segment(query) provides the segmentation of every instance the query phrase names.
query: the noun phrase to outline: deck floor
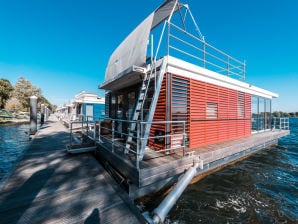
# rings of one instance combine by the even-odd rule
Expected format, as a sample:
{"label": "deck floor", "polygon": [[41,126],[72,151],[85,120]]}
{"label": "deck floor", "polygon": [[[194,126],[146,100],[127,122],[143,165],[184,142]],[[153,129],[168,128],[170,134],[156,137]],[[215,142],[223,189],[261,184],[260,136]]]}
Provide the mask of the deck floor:
{"label": "deck floor", "polygon": [[0,188],[0,223],[7,223],[11,224],[18,223],[22,224],[27,223],[90,223],[138,223],[142,222],[141,216],[129,200],[127,195],[116,185],[114,181],[91,154],[68,155],[65,151],[65,145],[69,143],[69,131],[52,115],[49,120],[38,132],[32,141],[28,149],[10,176]]}
{"label": "deck floor", "polygon": [[[144,192],[148,193],[156,187],[158,182],[172,178],[182,173],[193,165],[195,156],[199,156],[205,166],[206,164],[217,163],[224,164],[225,162],[218,162],[225,159],[227,164],[234,159],[231,157],[241,158],[257,151],[277,141],[279,138],[289,134],[289,130],[276,130],[272,131],[267,131],[251,135],[251,136],[229,141],[197,148],[190,151],[194,151],[193,156],[187,156],[183,157],[181,151],[167,155],[164,153],[146,154],[140,164],[140,169],[136,170],[135,158],[129,154],[124,155],[122,150],[115,149],[114,152],[111,152],[111,145],[103,143],[98,151],[100,157],[105,157],[104,160],[109,162],[128,179],[132,182],[133,189],[132,191],[137,191],[142,189],[140,188],[147,188],[150,190]],[[140,196],[131,191],[130,194],[132,198]],[[238,154],[240,156],[234,156]]]}

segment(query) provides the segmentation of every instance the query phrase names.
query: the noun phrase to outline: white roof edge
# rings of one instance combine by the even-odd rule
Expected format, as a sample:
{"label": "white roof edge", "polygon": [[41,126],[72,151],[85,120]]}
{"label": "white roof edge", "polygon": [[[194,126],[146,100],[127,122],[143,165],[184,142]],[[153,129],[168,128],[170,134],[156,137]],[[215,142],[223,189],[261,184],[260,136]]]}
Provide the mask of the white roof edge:
{"label": "white roof edge", "polygon": [[202,81],[220,86],[240,91],[248,93],[266,98],[272,99],[273,98],[277,98],[279,95],[270,91],[260,88],[239,80],[234,79],[212,71],[204,68],[176,58],[171,56],[167,56],[168,66],[168,72],[179,75],[181,75],[197,80]]}

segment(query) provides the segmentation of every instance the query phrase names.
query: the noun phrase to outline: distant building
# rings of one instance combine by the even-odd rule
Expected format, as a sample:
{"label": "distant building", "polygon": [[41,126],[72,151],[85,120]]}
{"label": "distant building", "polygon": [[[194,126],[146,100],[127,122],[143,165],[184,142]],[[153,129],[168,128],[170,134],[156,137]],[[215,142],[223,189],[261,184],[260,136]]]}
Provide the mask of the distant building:
{"label": "distant building", "polygon": [[82,120],[82,118],[85,122],[88,118],[89,121],[96,121],[103,120],[105,116],[105,99],[98,96],[98,95],[91,93],[87,93],[83,91],[75,95],[74,99],[71,100],[70,103],[62,107],[57,108],[56,112],[59,118],[62,119],[71,121],[78,120]]}

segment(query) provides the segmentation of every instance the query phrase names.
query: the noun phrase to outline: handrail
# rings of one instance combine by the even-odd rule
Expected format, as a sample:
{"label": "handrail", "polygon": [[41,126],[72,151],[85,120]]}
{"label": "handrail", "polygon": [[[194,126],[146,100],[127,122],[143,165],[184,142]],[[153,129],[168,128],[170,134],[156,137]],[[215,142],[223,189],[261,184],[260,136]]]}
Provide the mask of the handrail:
{"label": "handrail", "polygon": [[275,129],[280,130],[289,130],[290,126],[289,128],[289,118],[287,117],[274,117],[272,118],[273,120],[272,129],[275,130]]}
{"label": "handrail", "polygon": [[[135,121],[118,119],[108,118],[111,122],[111,127],[105,127],[100,124],[100,130],[105,130],[111,133],[110,137],[100,133],[99,136],[99,142],[104,142],[101,140],[106,140],[112,144],[111,146],[112,152],[115,152],[115,147],[118,147],[129,152],[133,153],[136,157],[136,167],[139,168],[139,163],[142,159],[144,155],[142,155],[140,150],[141,148],[141,144],[147,144],[147,141],[153,140],[154,141],[157,139],[163,139],[165,143],[167,139],[175,139],[182,144],[178,146],[173,143],[168,148],[166,144],[158,150],[153,150],[149,152],[147,150],[146,154],[158,154],[158,153],[181,150],[183,151],[183,156],[185,155],[186,141],[186,127],[185,129],[186,121],[153,121],[149,122],[143,121]],[[149,136],[146,138],[143,136],[144,128],[147,124],[156,125],[177,124],[181,125],[177,133],[166,133],[156,136]],[[130,136],[129,130],[126,132],[122,130],[122,125],[125,123],[129,124],[132,123],[136,123],[136,134],[132,138],[136,145],[136,148],[126,148],[126,144],[122,144],[121,141]]]}
{"label": "handrail", "polygon": [[[93,126],[93,137],[94,143],[95,144],[96,144],[96,140],[95,142],[96,136],[96,127],[95,123],[96,123],[93,116],[80,115],[81,120],[71,121],[70,122],[70,128],[69,126],[70,132],[70,148],[73,144],[73,140],[74,136],[73,131],[74,128],[73,127],[74,124],[80,124],[79,130],[80,128],[81,132],[81,142],[79,143],[83,144],[83,135],[90,137],[89,134],[89,129],[92,129]],[[84,127],[86,128],[86,132],[84,132]],[[92,127],[90,124],[94,124],[93,125]],[[91,121],[89,120],[91,117]],[[86,126],[83,125],[86,124]]]}
{"label": "handrail", "polygon": [[[227,54],[213,46],[209,44],[204,40],[197,37],[169,21],[168,20],[167,24],[169,28],[168,31],[168,36],[167,51],[169,55],[171,55],[170,50],[175,52],[179,52],[185,56],[198,60],[203,63],[203,67],[214,71],[230,77],[234,76],[239,78],[241,80],[245,80],[245,68],[246,70],[245,62],[242,62],[235,58]],[[192,40],[192,43],[175,35],[173,31],[171,31],[170,27],[174,28],[176,32],[187,37],[188,39]],[[183,50],[182,47],[190,49],[191,50]],[[175,40],[176,44],[175,44],[170,40]]]}

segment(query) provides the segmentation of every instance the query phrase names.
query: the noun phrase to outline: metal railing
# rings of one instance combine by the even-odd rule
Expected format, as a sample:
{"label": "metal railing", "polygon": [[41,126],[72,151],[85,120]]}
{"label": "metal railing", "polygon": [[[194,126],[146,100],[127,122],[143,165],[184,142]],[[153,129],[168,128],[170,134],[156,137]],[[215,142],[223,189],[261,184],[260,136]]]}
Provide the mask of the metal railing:
{"label": "metal railing", "polygon": [[[77,144],[84,144],[84,137],[90,137],[93,141],[95,146],[96,144],[96,140],[95,142],[96,136],[96,123],[93,118],[92,116],[88,116],[80,115],[80,116],[79,120],[75,121],[70,121],[69,125],[70,133],[70,147],[74,145],[74,140],[76,143]],[[75,135],[74,131],[78,131],[77,132]]]}
{"label": "metal railing", "polygon": [[[139,168],[139,163],[143,160],[144,154],[148,155],[153,154],[157,157],[162,156],[171,152],[178,151],[182,152],[183,156],[185,155],[186,143],[186,130],[185,121],[155,121],[149,122],[137,121],[133,121],[117,119],[110,119],[110,127],[106,127],[100,124],[99,129],[100,130],[99,139],[98,139],[100,143],[107,142],[111,144],[111,150],[113,153],[120,152],[126,152],[134,154],[135,156],[136,167]],[[157,128],[153,126],[156,126],[166,127],[166,125],[179,124],[181,125],[181,129],[172,134],[164,132],[164,133],[152,136],[152,134],[147,138],[143,138],[144,134],[145,128],[147,124],[152,124],[152,128]],[[132,141],[135,143],[135,147],[126,148],[126,141],[129,136],[132,137]],[[132,136],[127,127],[132,123],[136,123],[136,130]],[[154,145],[159,145],[158,149],[156,148],[150,151],[150,147]],[[145,146],[147,150],[142,154],[142,150]],[[102,130],[104,130],[105,134],[101,134]],[[167,128],[161,128],[165,130]]]}
{"label": "metal railing", "polygon": [[275,130],[275,129],[282,130],[289,130],[289,118],[287,117],[273,117],[272,120],[273,118],[272,125],[272,129]]}
{"label": "metal railing", "polygon": [[206,41],[199,38],[188,32],[184,29],[168,21],[167,23],[168,27],[168,37],[167,50],[168,55],[177,56],[179,58],[202,67],[216,72],[226,76],[236,78],[241,80],[245,80],[245,73],[246,67],[245,62],[242,62],[234,58],[220,50],[205,42]]}

